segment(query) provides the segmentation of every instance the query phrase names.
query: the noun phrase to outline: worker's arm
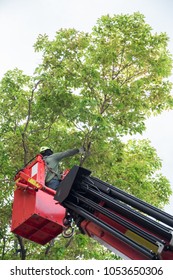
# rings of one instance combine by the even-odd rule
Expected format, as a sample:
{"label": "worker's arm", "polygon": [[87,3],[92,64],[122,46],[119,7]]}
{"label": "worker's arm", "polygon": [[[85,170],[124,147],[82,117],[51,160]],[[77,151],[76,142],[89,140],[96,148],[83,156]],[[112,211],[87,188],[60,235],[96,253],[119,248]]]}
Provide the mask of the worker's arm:
{"label": "worker's arm", "polygon": [[80,151],[80,149],[70,149],[68,150],[63,152],[57,153],[55,153],[48,157],[50,158],[50,157],[55,160],[58,161],[62,160],[64,158],[72,156],[79,153]]}

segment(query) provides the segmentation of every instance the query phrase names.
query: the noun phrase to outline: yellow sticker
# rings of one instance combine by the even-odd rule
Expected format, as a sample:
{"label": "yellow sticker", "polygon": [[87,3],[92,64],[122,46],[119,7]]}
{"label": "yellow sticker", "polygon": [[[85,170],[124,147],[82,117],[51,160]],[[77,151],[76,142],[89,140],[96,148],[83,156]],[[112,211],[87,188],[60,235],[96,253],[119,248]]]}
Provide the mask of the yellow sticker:
{"label": "yellow sticker", "polygon": [[150,250],[151,250],[155,253],[159,252],[158,251],[158,246],[150,242],[144,238],[133,232],[129,230],[127,230],[125,234],[128,237],[139,244],[149,249]]}
{"label": "yellow sticker", "polygon": [[37,188],[41,188],[40,184],[38,183],[37,182],[37,181],[32,178],[29,178],[28,181],[30,183],[36,187]]}

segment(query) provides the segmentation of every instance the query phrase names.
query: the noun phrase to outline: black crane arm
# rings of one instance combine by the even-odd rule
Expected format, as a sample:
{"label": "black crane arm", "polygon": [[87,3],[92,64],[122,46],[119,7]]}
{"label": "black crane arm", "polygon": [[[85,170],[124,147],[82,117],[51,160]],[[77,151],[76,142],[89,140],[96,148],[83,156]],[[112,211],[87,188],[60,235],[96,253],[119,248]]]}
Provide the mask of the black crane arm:
{"label": "black crane arm", "polygon": [[106,246],[111,250],[114,251],[124,258],[133,259],[173,259],[173,216],[172,216],[140,199],[125,192],[109,184],[104,182],[97,178],[91,176],[91,172],[88,170],[78,166],[74,166],[69,173],[61,183],[55,196],[54,199],[59,202],[62,206],[66,208],[68,212],[83,233],[97,240],[102,244]]}

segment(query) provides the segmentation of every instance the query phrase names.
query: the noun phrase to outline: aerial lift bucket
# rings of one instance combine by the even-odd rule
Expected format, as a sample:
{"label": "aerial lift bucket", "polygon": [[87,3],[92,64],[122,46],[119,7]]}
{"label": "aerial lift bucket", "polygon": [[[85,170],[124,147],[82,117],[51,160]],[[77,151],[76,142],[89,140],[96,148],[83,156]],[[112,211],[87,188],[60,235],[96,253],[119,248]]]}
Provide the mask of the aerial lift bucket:
{"label": "aerial lift bucket", "polygon": [[45,178],[45,167],[44,162],[41,155],[37,155],[35,159],[26,166],[23,170],[19,171],[15,178],[16,184],[14,194],[14,198],[12,210],[12,217],[11,230],[12,232],[37,243],[43,245],[50,241],[58,235],[63,232],[63,221],[67,210],[54,200],[54,196],[56,192],[51,189],[47,188],[44,184]]}

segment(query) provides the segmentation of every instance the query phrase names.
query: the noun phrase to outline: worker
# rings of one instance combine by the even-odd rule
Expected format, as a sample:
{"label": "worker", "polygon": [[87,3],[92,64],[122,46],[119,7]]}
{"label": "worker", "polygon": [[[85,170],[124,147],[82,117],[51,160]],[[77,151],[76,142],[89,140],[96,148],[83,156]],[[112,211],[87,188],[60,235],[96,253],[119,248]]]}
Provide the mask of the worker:
{"label": "worker", "polygon": [[81,154],[85,153],[85,149],[82,147],[78,149],[70,149],[66,151],[63,152],[53,153],[54,152],[50,149],[52,148],[46,147],[45,146],[40,148],[40,153],[43,157],[44,163],[45,161],[46,170],[45,185],[50,188],[54,190],[57,190],[57,188],[60,183],[61,179],[61,175],[59,169],[59,164],[62,159],[81,153]]}

